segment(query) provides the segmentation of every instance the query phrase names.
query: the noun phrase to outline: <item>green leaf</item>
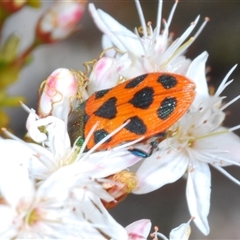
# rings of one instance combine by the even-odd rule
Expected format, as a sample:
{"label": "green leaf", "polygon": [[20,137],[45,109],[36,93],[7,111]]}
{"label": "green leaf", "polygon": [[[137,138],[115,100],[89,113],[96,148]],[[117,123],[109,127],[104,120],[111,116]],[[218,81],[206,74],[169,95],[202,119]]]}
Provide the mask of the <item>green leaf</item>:
{"label": "green leaf", "polygon": [[8,38],[5,42],[3,47],[1,48],[0,53],[0,61],[8,63],[13,61],[16,57],[18,52],[20,40],[16,35],[12,35],[8,37]]}
{"label": "green leaf", "polygon": [[20,70],[19,68],[9,67],[5,68],[1,68],[0,71],[0,90],[3,89],[7,88],[9,86],[18,80],[19,76]]}

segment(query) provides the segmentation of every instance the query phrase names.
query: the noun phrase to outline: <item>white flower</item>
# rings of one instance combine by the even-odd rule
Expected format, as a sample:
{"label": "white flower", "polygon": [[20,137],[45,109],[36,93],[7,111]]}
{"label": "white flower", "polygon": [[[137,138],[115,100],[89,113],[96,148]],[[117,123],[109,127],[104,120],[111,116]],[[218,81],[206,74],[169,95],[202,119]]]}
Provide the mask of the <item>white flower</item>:
{"label": "white flower", "polygon": [[207,18],[196,34],[186,42],[185,42],[195,27],[199,19],[198,16],[190,26],[182,35],[173,42],[171,34],[169,34],[169,28],[178,0],[174,5],[170,14],[168,21],[164,21],[164,30],[162,34],[160,34],[161,28],[161,23],[162,1],[160,0],[159,1],[157,20],[157,26],[153,31],[151,23],[146,23],[144,17],[139,1],[135,0],[143,32],[143,36],[141,38],[136,28],[134,33],[127,29],[102,10],[96,10],[93,4],[89,4],[89,10],[98,28],[104,33],[103,40],[103,48],[106,49],[113,46],[120,50],[122,53],[117,52],[112,49],[111,51],[106,51],[106,54],[117,59],[121,62],[125,61],[121,68],[117,70],[120,78],[122,76],[128,79],[145,73],[161,71],[173,72],[185,75],[191,61],[183,55],[185,51],[199,34],[208,20]]}
{"label": "white flower", "polygon": [[[20,148],[15,149],[12,151],[11,147],[17,146],[9,141],[4,143],[5,147],[2,152],[6,159],[1,159],[0,164],[0,190],[2,200],[0,206],[0,235],[2,239],[25,238],[63,238],[71,236],[77,239],[79,235],[78,225],[81,221],[83,225],[87,225],[87,221],[80,219],[76,219],[71,208],[65,208],[66,202],[68,196],[69,188],[65,188],[66,185],[61,184],[61,188],[56,189],[53,182],[48,181],[37,189],[36,190],[34,182],[31,178],[31,174],[25,166],[19,165],[18,161],[15,157],[15,153],[12,154],[11,151],[18,153],[18,159],[25,157],[23,152],[19,152]],[[22,151],[26,150],[23,146]]]}
{"label": "white flower", "polygon": [[74,107],[77,99],[78,85],[78,80],[76,74],[67,69],[63,68],[59,68],[54,71],[41,86],[39,99],[38,103],[38,107],[37,111],[40,118],[42,118],[51,115],[55,116],[64,120],[66,120],[69,113]]}
{"label": "white flower", "polygon": [[[105,239],[107,235],[109,239],[127,239],[127,231],[114,220],[102,204],[102,200],[107,201],[114,201],[113,197],[108,194],[102,187],[101,179],[97,177],[105,174],[101,172],[102,168],[97,168],[93,163],[83,162],[79,168],[74,164],[63,167],[48,178],[55,183],[55,188],[61,192],[63,186],[68,186],[73,185],[69,192],[68,199],[65,206],[71,208],[79,222],[78,224],[81,224],[81,220],[86,221],[87,224],[78,225],[78,228],[80,232],[79,237],[81,239]],[[57,194],[51,192],[53,198]]]}
{"label": "white flower", "polygon": [[[106,236],[113,239],[127,239],[127,231],[112,218],[104,207],[100,199],[107,201],[114,201],[114,198],[107,193],[103,188],[101,182],[101,178],[115,171],[110,166],[110,160],[116,160],[109,158],[104,165],[98,156],[98,162],[94,163],[90,160],[76,164],[72,164],[59,169],[40,182],[35,183],[33,176],[36,175],[32,167],[33,163],[37,158],[30,160],[30,158],[34,157],[31,149],[29,150],[27,145],[17,141],[0,139],[1,150],[0,173],[0,234],[1,238],[9,239],[16,238],[55,238],[92,239],[105,239]],[[34,155],[42,154],[45,152],[39,152]],[[118,172],[118,167],[114,169]]]}
{"label": "white flower", "polygon": [[[166,132],[167,138],[159,143],[157,150],[147,159],[143,163],[137,171],[137,175],[139,179],[139,183],[134,192],[138,194],[146,193],[154,190],[166,184],[174,182],[184,175],[187,170],[188,175],[186,192],[189,210],[194,219],[194,221],[200,230],[206,235],[209,233],[209,228],[207,218],[210,206],[211,177],[209,165],[213,166],[239,185],[240,182],[224,170],[221,166],[232,165],[240,166],[240,138],[235,135],[232,131],[240,127],[238,126],[231,129],[223,128],[221,125],[225,117],[224,109],[239,98],[239,95],[225,106],[221,106],[222,97],[218,96],[231,81],[225,83],[235,67],[230,70],[214,96],[209,96],[207,92],[204,93],[203,89],[207,90],[204,86],[197,92],[197,98],[187,114],[186,114]],[[200,81],[206,86],[204,74],[199,75],[204,76],[202,80],[198,78],[199,71],[195,65],[197,81],[197,90],[200,85]],[[203,53],[193,65],[197,64],[200,69],[203,68],[200,59],[206,59],[206,53]]]}

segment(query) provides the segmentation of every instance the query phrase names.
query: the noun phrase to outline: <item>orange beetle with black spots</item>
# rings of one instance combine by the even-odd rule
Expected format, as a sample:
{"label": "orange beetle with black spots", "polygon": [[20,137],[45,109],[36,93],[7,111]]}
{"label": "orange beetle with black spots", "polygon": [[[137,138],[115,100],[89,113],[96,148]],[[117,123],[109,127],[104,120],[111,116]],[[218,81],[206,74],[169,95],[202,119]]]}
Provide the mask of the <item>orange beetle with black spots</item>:
{"label": "orange beetle with black spots", "polygon": [[87,144],[87,151],[117,128],[129,120],[126,126],[98,147],[98,150],[110,148],[127,141],[131,141],[142,137],[149,138],[155,135],[163,132],[176,122],[189,108],[195,97],[195,84],[185,76],[171,73],[160,72],[158,73],[150,73],[142,75],[126,81],[112,88],[98,91],[91,96],[77,107],[70,115],[68,121],[68,131],[72,143],[79,137],[84,140],[97,121],[99,123]]}

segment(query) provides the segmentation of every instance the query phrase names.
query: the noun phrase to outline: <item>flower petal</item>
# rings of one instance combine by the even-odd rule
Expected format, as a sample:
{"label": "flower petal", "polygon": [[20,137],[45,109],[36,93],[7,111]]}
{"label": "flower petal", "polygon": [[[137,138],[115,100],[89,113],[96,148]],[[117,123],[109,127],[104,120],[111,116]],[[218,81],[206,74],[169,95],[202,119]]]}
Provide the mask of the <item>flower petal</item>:
{"label": "flower petal", "polygon": [[100,226],[100,230],[103,235],[108,239],[117,239],[121,240],[128,239],[127,231],[121,225],[116,222],[104,207],[99,198],[97,198],[94,194],[90,192],[86,192],[84,198],[86,198],[86,200],[81,202],[81,204],[85,204],[81,208],[85,217],[89,221],[93,224],[97,226]]}
{"label": "flower petal", "polygon": [[[135,34],[119,23],[113,18],[110,15],[99,9],[97,11],[93,4],[89,4],[89,9],[90,13],[92,16],[95,23],[101,31],[107,35],[111,40],[116,47],[123,51],[125,51],[133,49],[141,49],[141,48],[140,44],[136,41],[136,37]],[[123,44],[126,43],[128,44]]]}
{"label": "flower petal", "polygon": [[142,219],[137,221],[136,221],[130,224],[125,228],[127,231],[129,236],[129,240],[136,240],[147,239],[147,238],[149,235],[150,230],[152,225],[150,220],[148,219]]}
{"label": "flower petal", "polygon": [[13,239],[16,235],[18,225],[14,227],[12,223],[15,216],[14,215],[14,211],[8,206],[4,205],[0,205],[0,233],[1,239]]}
{"label": "flower petal", "polygon": [[209,233],[209,228],[207,216],[208,216],[210,207],[211,180],[211,176],[210,171],[208,164],[205,163],[200,161],[194,161],[194,169],[189,169],[188,172],[187,186],[186,193],[189,211],[190,211],[191,215],[194,219],[194,222],[203,234],[208,235]]}
{"label": "flower petal", "polygon": [[[5,140],[4,148],[1,149],[1,154],[6,157],[0,160],[0,190],[1,194],[6,201],[13,207],[17,207],[17,204],[21,201],[27,205],[31,202],[34,193],[33,188],[33,182],[29,179],[28,168],[26,164],[32,154],[32,152],[26,147],[23,144],[9,140]],[[28,157],[25,159],[23,158]]]}
{"label": "flower petal", "polygon": [[202,103],[203,99],[205,99],[210,96],[209,95],[208,92],[208,88],[205,73],[205,67],[206,61],[208,57],[208,54],[205,50],[204,52],[194,59],[190,65],[188,70],[186,76],[193,80],[196,85],[196,94],[194,102],[192,104],[193,107],[198,108],[198,106]]}
{"label": "flower petal", "polygon": [[[92,16],[95,23],[101,31],[107,35],[111,40],[115,46],[123,51],[127,50],[123,44],[126,40],[127,35],[129,35],[133,38],[135,38],[135,34],[134,34],[125,27],[119,23],[112,17],[110,15],[99,9],[97,10],[94,5],[90,3],[88,6],[89,6],[89,11]],[[120,37],[120,41],[116,35],[120,35],[116,33],[123,33],[125,34],[121,37],[125,37],[124,42]],[[136,48],[136,45],[133,47]]]}
{"label": "flower petal", "polygon": [[188,162],[187,158],[177,150],[171,150],[173,151],[162,153],[161,156],[156,156],[160,153],[156,152],[150,157],[145,160],[136,173],[139,180],[139,184],[133,192],[137,194],[142,194],[150,192],[155,190],[161,187],[166,184],[174,182],[179,179],[183,175],[186,170]]}
{"label": "flower petal", "polygon": [[[224,157],[222,158],[226,158],[237,163],[240,163],[240,137],[234,133],[232,132],[228,132],[214,136],[213,137],[212,141],[215,142],[216,142],[218,150],[219,149],[223,151],[219,153],[218,154],[219,158]],[[226,162],[222,161],[224,162],[220,165],[222,166],[226,166],[231,165],[230,163]],[[218,129],[219,132],[224,131],[229,129],[222,127]]]}
{"label": "flower petal", "polygon": [[[141,158],[136,156],[132,154],[127,150],[124,150],[114,151],[114,149],[111,151],[106,151],[94,153],[89,156],[86,160],[88,163],[92,163],[94,168],[92,170],[95,172],[94,177],[99,178],[105,177],[113,174],[129,167],[135,164],[141,160]],[[81,162],[80,165],[81,167]]]}
{"label": "flower petal", "polygon": [[176,228],[173,229],[170,233],[170,240],[188,240],[191,232],[190,224],[191,220],[190,220],[186,223],[182,224]]}

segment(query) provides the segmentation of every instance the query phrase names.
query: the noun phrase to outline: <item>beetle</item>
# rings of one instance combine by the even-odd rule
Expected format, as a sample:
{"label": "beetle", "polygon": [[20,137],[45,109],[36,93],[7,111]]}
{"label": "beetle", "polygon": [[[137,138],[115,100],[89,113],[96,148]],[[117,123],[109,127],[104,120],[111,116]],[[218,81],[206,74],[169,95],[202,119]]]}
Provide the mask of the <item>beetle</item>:
{"label": "beetle", "polygon": [[[72,145],[78,138],[82,143],[97,121],[99,123],[87,143],[85,151],[87,151],[117,128],[128,121],[128,122],[122,129],[99,146],[98,150],[110,148],[127,141],[135,140],[143,136],[149,138],[155,135],[163,132],[176,122],[189,108],[195,97],[195,85],[191,80],[184,76],[178,74],[165,72],[155,72],[141,75],[126,81],[112,88],[101,90],[94,93],[85,101],[79,104],[79,106],[71,112],[68,118],[68,131]],[[147,157],[149,157],[136,149],[132,149],[132,154]],[[151,144],[153,149],[155,144]]]}

